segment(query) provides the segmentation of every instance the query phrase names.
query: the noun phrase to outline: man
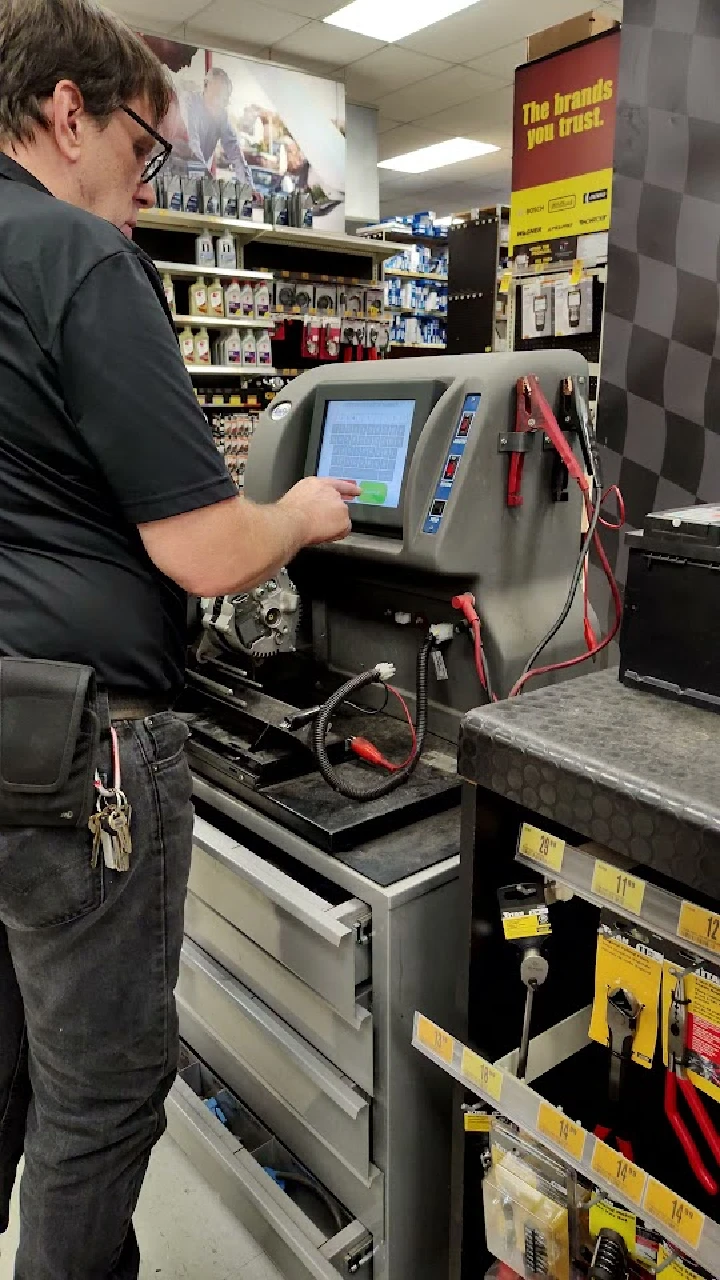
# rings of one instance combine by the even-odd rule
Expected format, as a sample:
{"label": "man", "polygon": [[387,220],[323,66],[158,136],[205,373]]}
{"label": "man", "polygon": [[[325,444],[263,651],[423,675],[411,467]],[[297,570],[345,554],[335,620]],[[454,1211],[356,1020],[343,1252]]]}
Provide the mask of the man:
{"label": "man", "polygon": [[213,172],[213,164],[216,147],[220,143],[227,161],[238,179],[252,186],[252,177],[237,136],[228,116],[228,110],[232,92],[232,83],[226,71],[218,67],[210,69],[205,78],[203,94],[193,93],[188,98],[186,107],[188,146],[191,154],[204,163],[208,172]]}
{"label": "man", "polygon": [[[148,179],[167,152],[152,131],[165,114],[170,92],[159,62],[135,35],[88,0],[0,0],[0,654],[90,664],[107,694],[119,745],[122,785],[133,808],[130,871],[123,873],[92,862],[90,831],[46,827],[0,829],[0,1231],[5,1229],[17,1161],[25,1153],[16,1280],[136,1280],[139,1258],[131,1221],[152,1145],[164,1130],[163,1104],[176,1069],[177,1023],[174,1003],[192,830],[191,781],[183,750],[187,729],[169,710],[182,682],[187,591],[203,596],[238,591],[267,577],[305,545],[343,537],[350,528],[345,499],[359,492],[352,483],[305,479],[274,506],[256,507],[237,496],[193,395],[154,268],[129,239],[140,209],[153,203]],[[103,734],[99,773],[112,774],[110,734]]]}

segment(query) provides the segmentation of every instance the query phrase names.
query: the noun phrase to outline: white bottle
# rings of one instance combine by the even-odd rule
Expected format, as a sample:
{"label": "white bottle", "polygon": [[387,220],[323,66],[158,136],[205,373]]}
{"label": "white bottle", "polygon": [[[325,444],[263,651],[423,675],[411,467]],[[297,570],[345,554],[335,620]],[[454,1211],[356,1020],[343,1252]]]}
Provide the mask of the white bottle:
{"label": "white bottle", "polygon": [[213,266],[215,263],[215,257],[212,237],[209,232],[205,231],[196,237],[196,263],[200,266]]}
{"label": "white bottle", "polygon": [[272,363],[272,346],[270,337],[266,330],[256,336],[256,340],[257,362],[258,366],[270,366]]}
{"label": "white bottle", "polygon": [[242,292],[240,284],[236,281],[232,281],[225,290],[225,315],[230,318],[241,315],[242,299]]}
{"label": "white bottle", "polygon": [[207,315],[208,311],[208,300],[206,283],[204,277],[200,276],[193,282],[190,291],[190,315]]}
{"label": "white bottle", "polygon": [[162,278],[163,288],[168,306],[172,314],[176,314],[175,296],[173,280],[169,273],[165,273]]}
{"label": "white bottle", "polygon": [[270,292],[267,284],[263,282],[256,285],[254,292],[254,312],[255,318],[264,318],[268,316],[270,311]]}
{"label": "white bottle", "polygon": [[240,310],[239,314],[244,318],[254,318],[255,310],[255,305],[254,292],[252,284],[246,281],[240,287]]}
{"label": "white bottle", "polygon": [[242,341],[238,330],[233,328],[225,341],[225,363],[230,364],[241,364],[243,359]]}
{"label": "white bottle", "polygon": [[222,318],[225,314],[224,297],[222,285],[219,278],[215,278],[210,285],[208,297],[208,314],[212,316]]}
{"label": "white bottle", "polygon": [[195,349],[194,338],[192,331],[189,327],[185,327],[182,331],[179,337],[180,348],[183,359],[186,364],[192,364],[194,360]]}
{"label": "white bottle", "polygon": [[253,366],[257,364],[257,349],[255,337],[252,331],[248,331],[242,339],[242,364],[248,366]]}
{"label": "white bottle", "polygon": [[237,254],[234,238],[227,233],[218,239],[216,251],[216,263],[219,268],[233,269],[237,267]]}
{"label": "white bottle", "polygon": [[211,362],[209,334],[207,328],[201,328],[195,336],[194,343],[194,360],[196,364],[210,364]]}

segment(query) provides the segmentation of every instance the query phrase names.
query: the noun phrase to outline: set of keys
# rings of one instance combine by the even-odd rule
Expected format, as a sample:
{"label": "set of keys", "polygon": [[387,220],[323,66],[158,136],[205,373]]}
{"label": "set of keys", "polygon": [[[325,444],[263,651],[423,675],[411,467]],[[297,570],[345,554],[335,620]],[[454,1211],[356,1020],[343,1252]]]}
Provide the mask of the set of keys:
{"label": "set of keys", "polygon": [[101,847],[104,864],[108,869],[120,872],[129,872],[132,843],[130,831],[132,809],[121,786],[119,746],[115,729],[111,726],[113,762],[113,786],[109,790],[96,770],[95,787],[97,793],[96,810],[89,818],[88,825],[93,837],[91,863],[93,870],[97,865]]}

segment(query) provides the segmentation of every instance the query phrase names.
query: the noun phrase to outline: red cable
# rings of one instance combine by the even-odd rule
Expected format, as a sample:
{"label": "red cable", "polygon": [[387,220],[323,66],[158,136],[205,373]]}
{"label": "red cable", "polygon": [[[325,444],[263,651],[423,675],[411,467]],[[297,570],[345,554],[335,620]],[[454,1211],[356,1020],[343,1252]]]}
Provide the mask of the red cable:
{"label": "red cable", "polygon": [[411,714],[406,702],[398,690],[388,684],[387,689],[394,695],[401,705],[411,732],[412,741],[411,750],[405,761],[400,764],[389,761],[375,745],[363,737],[355,737],[350,740],[350,747],[353,752],[367,763],[384,768],[390,772],[395,773],[407,767],[414,759],[417,749],[417,737]]}
{"label": "red cable", "polygon": [[598,522],[604,527],[610,530],[618,531],[623,527],[626,522],[626,516],[624,500],[618,485],[613,484],[606,489],[602,496],[601,505],[605,503],[611,494],[615,493],[618,509],[618,519],[617,523],[604,519],[601,515]]}

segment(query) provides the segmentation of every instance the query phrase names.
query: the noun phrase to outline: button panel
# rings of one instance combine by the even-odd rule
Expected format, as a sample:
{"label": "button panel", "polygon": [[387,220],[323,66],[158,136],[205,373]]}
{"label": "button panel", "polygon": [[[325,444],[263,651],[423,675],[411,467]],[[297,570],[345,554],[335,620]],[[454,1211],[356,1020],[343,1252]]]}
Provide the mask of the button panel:
{"label": "button panel", "polygon": [[443,464],[438,483],[429,507],[423,527],[423,533],[436,534],[440,527],[453,486],[457,476],[480,402],[480,393],[466,396],[456,428],[454,436]]}

